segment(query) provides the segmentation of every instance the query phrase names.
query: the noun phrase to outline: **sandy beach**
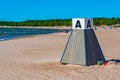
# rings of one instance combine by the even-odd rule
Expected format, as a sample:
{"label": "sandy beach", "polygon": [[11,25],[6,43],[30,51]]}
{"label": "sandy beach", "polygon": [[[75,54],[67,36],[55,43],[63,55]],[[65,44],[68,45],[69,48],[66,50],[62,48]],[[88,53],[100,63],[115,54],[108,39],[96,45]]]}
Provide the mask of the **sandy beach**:
{"label": "sandy beach", "polygon": [[63,65],[59,63],[60,60],[64,49],[68,39],[69,35],[69,33],[57,33],[44,35],[40,35],[22,38],[14,39],[12,40],[0,41],[0,80],[120,80],[120,62],[116,62],[116,61],[120,61],[120,39],[119,34],[120,36],[120,31],[112,30],[97,30],[96,33],[104,55],[107,61],[108,60],[112,60],[105,65],[93,65],[89,66],[73,65]]}

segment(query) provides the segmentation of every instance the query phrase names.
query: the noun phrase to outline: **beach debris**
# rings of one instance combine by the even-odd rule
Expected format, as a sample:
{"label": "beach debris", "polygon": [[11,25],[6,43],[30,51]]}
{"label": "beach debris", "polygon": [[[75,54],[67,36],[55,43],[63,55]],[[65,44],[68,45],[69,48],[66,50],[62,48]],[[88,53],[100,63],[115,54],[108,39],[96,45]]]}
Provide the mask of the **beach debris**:
{"label": "beach debris", "polygon": [[108,61],[105,61],[103,64],[103,65],[107,65]]}
{"label": "beach debris", "polygon": [[97,65],[103,65],[104,61],[97,61]]}

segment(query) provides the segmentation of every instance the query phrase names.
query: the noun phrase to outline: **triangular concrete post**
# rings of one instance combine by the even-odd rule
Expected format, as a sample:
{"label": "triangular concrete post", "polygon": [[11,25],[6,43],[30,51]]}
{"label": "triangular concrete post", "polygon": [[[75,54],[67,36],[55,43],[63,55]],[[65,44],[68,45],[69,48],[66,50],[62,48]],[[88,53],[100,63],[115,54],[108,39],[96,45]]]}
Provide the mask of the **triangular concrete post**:
{"label": "triangular concrete post", "polygon": [[93,19],[85,18],[75,18],[73,19],[72,20],[72,31],[70,35],[67,43],[65,48],[60,62],[63,64],[72,64],[87,65],[93,65],[97,63],[97,61],[105,61],[105,59],[101,49],[98,42],[97,38],[93,29]]}

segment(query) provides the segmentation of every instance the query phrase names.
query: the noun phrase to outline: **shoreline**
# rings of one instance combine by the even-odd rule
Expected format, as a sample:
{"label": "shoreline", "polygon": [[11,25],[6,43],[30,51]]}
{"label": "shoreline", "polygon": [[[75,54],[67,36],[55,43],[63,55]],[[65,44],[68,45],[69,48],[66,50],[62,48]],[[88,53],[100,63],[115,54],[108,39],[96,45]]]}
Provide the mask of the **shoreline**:
{"label": "shoreline", "polygon": [[68,27],[64,26],[48,26],[50,27],[44,26],[0,26],[0,28],[44,28],[57,29],[71,29],[73,27],[70,26],[66,26]]}
{"label": "shoreline", "polygon": [[[54,33],[58,33],[64,31],[62,29],[52,28],[36,28],[38,27],[35,28],[31,27],[33,28],[28,27],[30,28],[25,27],[27,28],[17,28],[19,27],[13,28],[8,27],[10,28],[8,28],[4,27],[6,28],[1,28],[0,37],[0,41],[13,39],[16,38],[30,36],[38,35],[49,34]],[[67,29],[67,31],[68,31],[68,30]],[[6,33],[6,31],[7,31],[7,32]]]}

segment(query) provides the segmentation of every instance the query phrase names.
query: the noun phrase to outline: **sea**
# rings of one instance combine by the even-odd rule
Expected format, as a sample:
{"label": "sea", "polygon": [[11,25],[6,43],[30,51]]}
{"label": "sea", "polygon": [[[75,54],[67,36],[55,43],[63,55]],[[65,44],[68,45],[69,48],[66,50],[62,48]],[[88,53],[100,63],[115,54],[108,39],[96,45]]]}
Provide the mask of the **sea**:
{"label": "sea", "polygon": [[61,29],[57,29],[47,28],[0,28],[0,41],[8,40],[13,39],[19,37],[27,36],[38,35],[49,34],[53,33],[57,33],[61,31]]}

